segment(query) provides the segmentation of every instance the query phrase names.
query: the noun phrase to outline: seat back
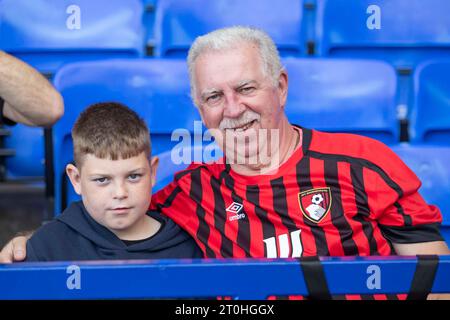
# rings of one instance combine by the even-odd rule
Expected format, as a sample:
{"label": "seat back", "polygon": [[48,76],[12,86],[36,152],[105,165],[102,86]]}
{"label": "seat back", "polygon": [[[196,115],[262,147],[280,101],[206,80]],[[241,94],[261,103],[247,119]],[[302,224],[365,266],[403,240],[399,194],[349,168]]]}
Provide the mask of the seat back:
{"label": "seat back", "polygon": [[422,182],[419,192],[428,203],[436,205],[440,208],[443,218],[441,230],[448,244],[450,245],[450,167],[448,164],[450,157],[450,147],[419,145],[399,145],[392,148],[408,166],[412,169]]}
{"label": "seat back", "polygon": [[0,48],[13,54],[26,61],[44,73],[54,73],[64,62],[92,59],[100,59],[110,57],[134,57],[140,55],[143,49],[143,28],[142,23],[143,5],[141,0],[95,0],[79,0],[75,1],[67,0],[1,0],[0,5],[0,17],[1,21],[0,36]]}
{"label": "seat back", "polygon": [[450,10],[450,2],[439,0],[360,0],[356,1],[340,0],[317,0],[317,32],[318,52],[323,56],[368,58],[381,59],[388,61],[397,67],[407,67],[412,68],[419,62],[432,58],[443,58],[450,54],[450,20],[447,15]]}
{"label": "seat back", "polygon": [[414,75],[415,92],[414,93],[414,107],[411,114],[410,131],[411,142],[416,143],[436,144],[441,145],[450,146],[450,60],[443,62],[430,62],[419,65]]}
{"label": "seat back", "polygon": [[282,54],[297,55],[304,52],[303,37],[301,31],[303,11],[303,0],[282,0],[275,2],[271,0],[225,0],[221,1],[199,0],[195,1],[185,0],[158,0],[156,11],[155,26],[156,54],[160,56],[186,56],[190,46],[196,37],[217,29],[237,25],[256,27],[265,30],[273,39]]}
{"label": "seat back", "polygon": [[285,58],[283,63],[287,70],[289,78],[289,86],[288,99],[286,105],[286,113],[291,123],[295,123],[320,130],[334,132],[346,132],[365,135],[382,141],[389,144],[399,142],[399,133],[395,102],[396,86],[396,77],[394,69],[386,63],[380,61],[333,59],[315,59]]}

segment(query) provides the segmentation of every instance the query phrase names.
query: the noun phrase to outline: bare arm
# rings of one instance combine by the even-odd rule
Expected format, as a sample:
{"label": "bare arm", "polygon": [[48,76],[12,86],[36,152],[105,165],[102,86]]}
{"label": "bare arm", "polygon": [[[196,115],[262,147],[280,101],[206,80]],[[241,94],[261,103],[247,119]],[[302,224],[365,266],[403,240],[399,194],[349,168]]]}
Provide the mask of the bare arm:
{"label": "bare arm", "polygon": [[[448,247],[444,241],[435,241],[433,242],[416,243],[408,244],[398,244],[394,243],[393,245],[395,250],[398,255],[410,255],[429,254],[446,255],[450,255],[450,251]],[[428,300],[450,300],[450,294],[431,294],[428,296]]]}
{"label": "bare arm", "polygon": [[393,243],[394,248],[398,256],[399,255],[413,255],[426,254],[449,255],[450,253],[449,249],[444,241],[434,241],[432,242],[415,243],[407,244],[403,244]]}
{"label": "bare arm", "polygon": [[50,126],[58,120],[63,114],[64,110],[62,97],[47,80],[37,71],[27,64],[0,50],[0,96],[5,102],[3,112],[4,116],[14,121],[33,126]]}

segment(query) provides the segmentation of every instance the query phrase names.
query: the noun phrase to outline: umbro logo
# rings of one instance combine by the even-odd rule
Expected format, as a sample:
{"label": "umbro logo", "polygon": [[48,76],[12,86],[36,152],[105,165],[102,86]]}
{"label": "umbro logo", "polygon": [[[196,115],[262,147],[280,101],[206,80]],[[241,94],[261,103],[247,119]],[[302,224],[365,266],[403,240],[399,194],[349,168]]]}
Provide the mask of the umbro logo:
{"label": "umbro logo", "polygon": [[242,219],[246,217],[245,213],[240,213],[243,208],[243,205],[239,203],[235,202],[234,202],[225,210],[228,212],[233,214],[227,219],[230,221],[238,220]]}

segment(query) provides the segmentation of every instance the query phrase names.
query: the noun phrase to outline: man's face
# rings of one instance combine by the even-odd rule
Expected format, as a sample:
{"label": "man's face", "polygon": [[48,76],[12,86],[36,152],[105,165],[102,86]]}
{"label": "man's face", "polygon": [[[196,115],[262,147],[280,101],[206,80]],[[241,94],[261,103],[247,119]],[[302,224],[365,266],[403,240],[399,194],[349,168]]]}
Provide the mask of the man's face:
{"label": "man's face", "polygon": [[[261,152],[262,148],[267,147],[267,141],[271,133],[260,129],[279,129],[280,124],[287,93],[287,77],[285,73],[281,74],[278,85],[274,85],[272,81],[263,71],[259,50],[256,45],[244,44],[238,46],[234,49],[223,51],[208,51],[199,56],[196,61],[194,70],[195,76],[196,97],[203,122],[208,129],[218,129],[218,131],[212,130],[214,137],[228,158],[233,154],[241,154],[246,158],[253,157]],[[243,136],[248,136],[249,140],[242,140]],[[231,141],[238,142],[230,145]]]}
{"label": "man's face", "polygon": [[152,166],[144,152],[139,155],[131,158],[114,160],[98,158],[90,154],[84,156],[80,172],[74,165],[68,165],[66,169],[75,190],[82,197],[83,203],[93,219],[113,232],[120,238],[126,238],[139,228],[146,216],[150,202],[152,186],[155,176],[158,158],[152,158]]}

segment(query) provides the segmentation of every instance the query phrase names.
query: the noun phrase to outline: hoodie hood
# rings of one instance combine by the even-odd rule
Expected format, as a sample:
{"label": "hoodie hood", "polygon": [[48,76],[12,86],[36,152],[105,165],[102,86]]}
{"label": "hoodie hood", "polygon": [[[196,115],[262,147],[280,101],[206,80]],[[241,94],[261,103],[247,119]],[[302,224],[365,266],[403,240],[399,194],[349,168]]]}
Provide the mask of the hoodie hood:
{"label": "hoodie hood", "polygon": [[190,239],[190,236],[186,233],[176,224],[170,219],[155,211],[150,211],[146,213],[148,215],[161,223],[160,229],[151,237],[143,241],[128,246],[111,231],[94,220],[87,211],[82,202],[78,201],[71,204],[61,215],[56,219],[61,222],[95,244],[98,247],[103,249],[124,251],[131,252],[152,252],[161,251],[175,247]]}

